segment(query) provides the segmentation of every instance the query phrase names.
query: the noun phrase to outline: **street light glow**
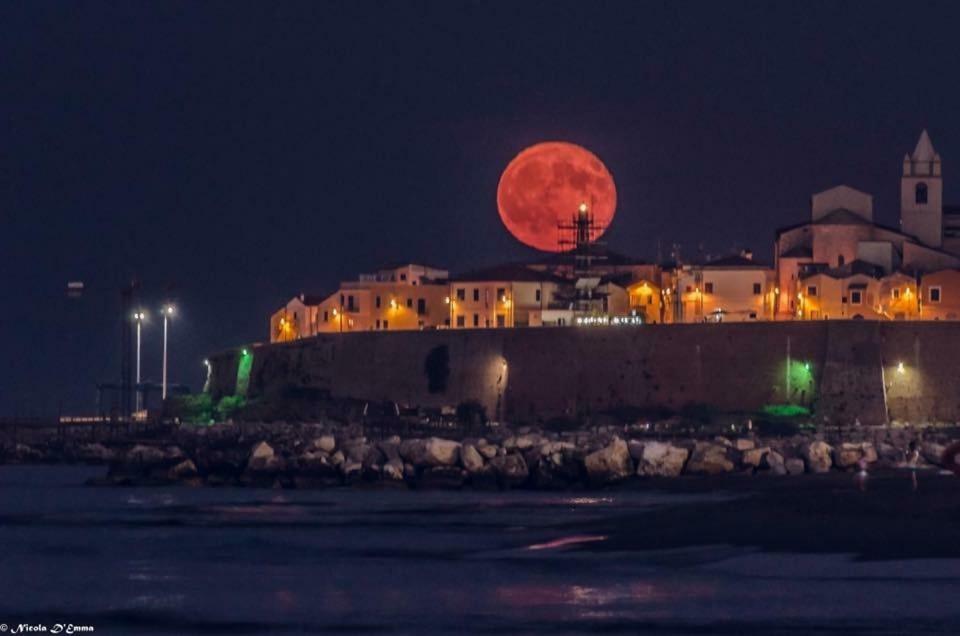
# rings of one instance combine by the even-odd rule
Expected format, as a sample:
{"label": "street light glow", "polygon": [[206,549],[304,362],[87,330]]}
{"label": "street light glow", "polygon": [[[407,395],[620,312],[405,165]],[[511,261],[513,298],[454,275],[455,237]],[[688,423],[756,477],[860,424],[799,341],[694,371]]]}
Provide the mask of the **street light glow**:
{"label": "street light glow", "polygon": [[897,365],[897,371],[900,375],[905,373],[905,369],[904,364],[901,360]]}

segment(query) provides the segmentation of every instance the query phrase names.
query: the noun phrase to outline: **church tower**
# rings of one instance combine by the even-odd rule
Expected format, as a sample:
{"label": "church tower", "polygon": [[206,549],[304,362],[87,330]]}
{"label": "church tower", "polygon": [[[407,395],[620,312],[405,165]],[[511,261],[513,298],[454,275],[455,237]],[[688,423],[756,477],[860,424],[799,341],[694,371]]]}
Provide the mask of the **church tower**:
{"label": "church tower", "polygon": [[912,155],[905,155],[903,162],[903,171],[901,181],[901,228],[904,233],[915,236],[926,245],[939,248],[942,244],[943,228],[943,208],[941,162],[940,157],[935,151],[927,131],[923,130]]}

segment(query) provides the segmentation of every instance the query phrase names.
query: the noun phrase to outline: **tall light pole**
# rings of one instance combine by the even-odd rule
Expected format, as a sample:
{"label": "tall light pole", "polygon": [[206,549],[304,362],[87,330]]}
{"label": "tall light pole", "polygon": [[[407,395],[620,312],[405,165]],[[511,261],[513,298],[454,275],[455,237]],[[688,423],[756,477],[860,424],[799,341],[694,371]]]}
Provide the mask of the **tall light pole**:
{"label": "tall light pole", "polygon": [[136,322],[136,371],[135,377],[136,383],[135,387],[136,401],[136,412],[142,411],[142,392],[140,387],[141,379],[141,336],[142,324],[147,315],[144,311],[140,310],[135,312],[133,317]]}
{"label": "tall light pole", "polygon": [[162,399],[165,400],[167,396],[167,362],[168,340],[168,326],[169,320],[174,313],[175,309],[172,304],[167,304],[162,310],[164,320],[163,327],[163,348],[162,371]]}

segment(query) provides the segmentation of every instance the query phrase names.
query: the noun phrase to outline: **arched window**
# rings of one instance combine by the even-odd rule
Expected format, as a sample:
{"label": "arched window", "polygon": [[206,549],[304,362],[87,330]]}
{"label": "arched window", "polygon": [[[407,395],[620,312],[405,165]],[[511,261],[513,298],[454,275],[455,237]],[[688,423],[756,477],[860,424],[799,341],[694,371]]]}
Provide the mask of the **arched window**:
{"label": "arched window", "polygon": [[915,203],[920,204],[926,204],[928,201],[928,189],[926,183],[918,183],[915,188]]}

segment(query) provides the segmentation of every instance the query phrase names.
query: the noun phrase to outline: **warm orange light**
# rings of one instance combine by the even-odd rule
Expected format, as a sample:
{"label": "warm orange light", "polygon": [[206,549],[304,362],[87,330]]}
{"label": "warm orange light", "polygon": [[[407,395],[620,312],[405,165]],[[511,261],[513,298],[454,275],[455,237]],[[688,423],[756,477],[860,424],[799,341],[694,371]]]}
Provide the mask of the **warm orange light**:
{"label": "warm orange light", "polygon": [[444,299],[445,304],[451,304],[451,298],[448,296],[447,295]]}

